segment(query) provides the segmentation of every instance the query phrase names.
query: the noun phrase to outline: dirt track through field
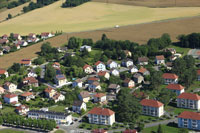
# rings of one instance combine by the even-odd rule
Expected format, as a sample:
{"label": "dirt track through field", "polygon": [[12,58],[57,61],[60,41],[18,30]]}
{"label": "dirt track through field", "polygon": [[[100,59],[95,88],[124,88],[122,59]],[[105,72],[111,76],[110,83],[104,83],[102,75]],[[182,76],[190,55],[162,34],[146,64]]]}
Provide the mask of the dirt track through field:
{"label": "dirt track through field", "polygon": [[[147,24],[143,24],[128,26],[117,28],[108,29],[92,31],[76,33],[71,33],[65,34],[52,38],[48,40],[51,44],[52,46],[57,47],[62,45],[67,42],[67,39],[72,36],[75,36],[83,38],[91,38],[95,41],[99,39],[100,39],[102,34],[105,33],[109,38],[119,40],[129,40],[140,43],[141,44],[145,44],[148,40],[150,38],[155,37],[159,37],[164,33],[169,33],[173,41],[177,41],[176,37],[181,34],[188,34],[194,32],[200,32],[200,17],[194,17],[192,18],[172,20],[161,22],[155,22]],[[0,57],[0,68],[7,68],[10,66],[15,62],[19,62],[21,59],[26,58],[33,58],[37,56],[37,54],[36,53],[40,51],[40,48],[43,42],[36,44],[13,53],[11,53],[2,57]]]}

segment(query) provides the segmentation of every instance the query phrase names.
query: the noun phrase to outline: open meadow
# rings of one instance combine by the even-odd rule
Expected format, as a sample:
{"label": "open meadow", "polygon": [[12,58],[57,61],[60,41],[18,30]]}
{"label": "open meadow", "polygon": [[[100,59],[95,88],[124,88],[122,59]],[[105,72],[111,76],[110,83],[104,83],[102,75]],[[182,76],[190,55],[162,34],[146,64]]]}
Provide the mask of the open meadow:
{"label": "open meadow", "polygon": [[0,34],[10,34],[11,32],[18,33],[23,35],[27,34],[31,32],[35,33],[39,33],[47,31],[51,31],[76,32],[92,30],[106,28],[114,27],[116,24],[121,26],[137,24],[146,23],[154,21],[166,20],[169,19],[196,16],[200,14],[200,7],[183,7],[161,8],[151,8],[147,7],[133,6],[114,4],[110,4],[95,2],[89,2],[77,7],[73,8],[61,8],[62,0],[43,8],[38,9],[22,15],[7,21],[0,23]]}

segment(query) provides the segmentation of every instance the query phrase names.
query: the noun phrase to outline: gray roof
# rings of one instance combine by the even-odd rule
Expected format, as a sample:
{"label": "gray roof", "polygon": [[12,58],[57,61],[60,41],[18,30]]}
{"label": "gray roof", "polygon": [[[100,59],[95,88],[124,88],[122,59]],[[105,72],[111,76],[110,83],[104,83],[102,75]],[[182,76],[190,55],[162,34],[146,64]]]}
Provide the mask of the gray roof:
{"label": "gray roof", "polygon": [[83,101],[74,101],[73,106],[76,106],[80,107],[83,103]]}
{"label": "gray roof", "polygon": [[31,110],[27,113],[33,113],[44,114],[48,115],[46,114],[53,115],[57,115],[64,116],[68,116],[69,114],[68,113],[58,112],[49,111],[37,110]]}

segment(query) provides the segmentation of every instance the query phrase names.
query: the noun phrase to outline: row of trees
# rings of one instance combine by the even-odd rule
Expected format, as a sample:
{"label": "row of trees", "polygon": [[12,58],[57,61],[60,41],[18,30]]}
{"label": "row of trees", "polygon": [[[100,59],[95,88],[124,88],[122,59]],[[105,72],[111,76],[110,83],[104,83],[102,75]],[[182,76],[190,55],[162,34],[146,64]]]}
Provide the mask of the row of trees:
{"label": "row of trees", "polygon": [[187,48],[200,48],[200,33],[192,33],[188,35],[182,35],[178,36],[179,42],[178,41],[179,46]]}
{"label": "row of trees", "polygon": [[27,127],[31,128],[35,128],[37,130],[42,130],[49,131],[53,130],[56,126],[56,122],[53,120],[37,119],[25,118],[25,117],[13,114],[4,114],[0,116],[0,122],[1,126],[3,124],[13,126]]}
{"label": "row of trees", "polygon": [[38,8],[42,8],[41,7],[49,5],[59,0],[37,0],[37,2],[36,3],[32,2],[31,1],[27,7],[26,5],[23,9],[24,14],[25,13]]}
{"label": "row of trees", "polygon": [[62,7],[66,8],[67,7],[75,7],[80,5],[86,2],[90,1],[92,0],[66,0],[66,2],[62,4]]}
{"label": "row of trees", "polygon": [[7,7],[9,9],[19,6],[25,3],[31,1],[29,0],[19,0],[17,1],[13,1],[8,4]]}

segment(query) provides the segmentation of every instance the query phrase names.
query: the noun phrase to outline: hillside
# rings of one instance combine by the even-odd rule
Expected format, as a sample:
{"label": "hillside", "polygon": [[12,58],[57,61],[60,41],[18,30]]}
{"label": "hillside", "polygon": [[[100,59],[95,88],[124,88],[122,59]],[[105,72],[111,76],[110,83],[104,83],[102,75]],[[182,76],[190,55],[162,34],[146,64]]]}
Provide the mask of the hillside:
{"label": "hillside", "polygon": [[47,31],[54,31],[75,32],[91,30],[112,27],[116,25],[128,25],[146,23],[154,21],[163,20],[174,18],[193,16],[199,15],[200,11],[200,7],[187,7],[165,8],[152,8],[136,6],[131,6],[115,4],[110,4],[93,2],[89,2],[80,6],[73,8],[60,8],[62,1],[59,1],[51,5],[35,10],[12,19],[11,20],[0,23],[0,34],[8,34],[12,32],[16,32],[22,34],[27,34],[31,32],[39,33]]}

